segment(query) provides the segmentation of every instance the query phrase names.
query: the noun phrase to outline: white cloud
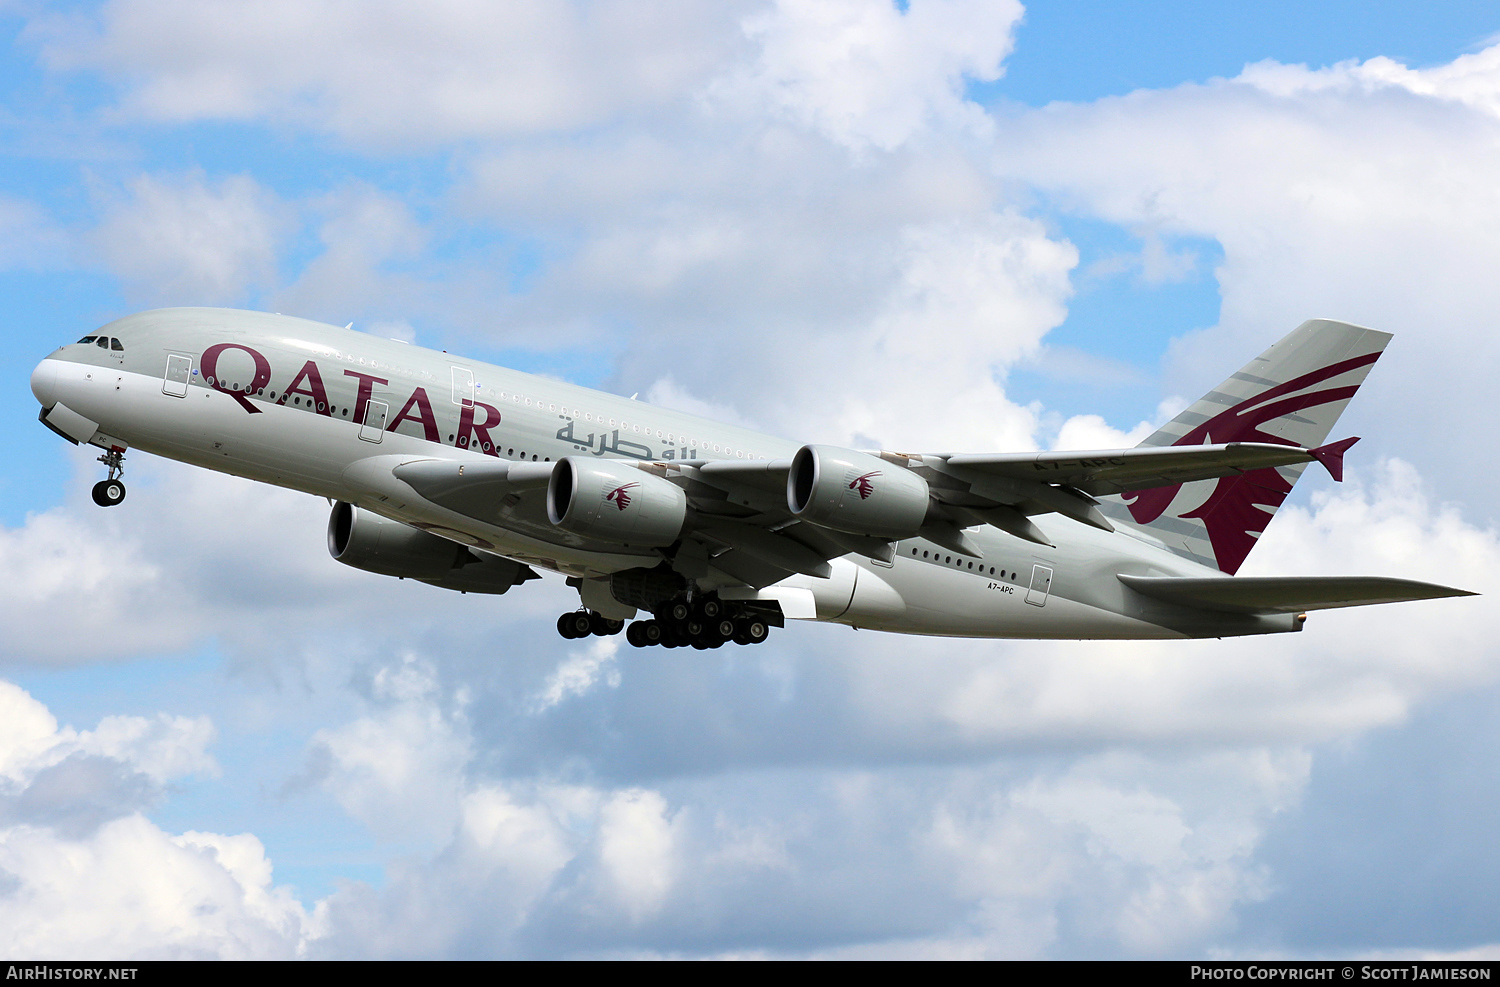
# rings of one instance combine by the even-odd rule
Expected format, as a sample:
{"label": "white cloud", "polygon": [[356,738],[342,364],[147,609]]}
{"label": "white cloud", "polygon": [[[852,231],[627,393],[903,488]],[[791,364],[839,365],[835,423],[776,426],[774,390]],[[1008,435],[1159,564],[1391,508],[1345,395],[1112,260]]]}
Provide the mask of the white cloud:
{"label": "white cloud", "polygon": [[462,707],[446,711],[437,704],[439,685],[432,665],[408,653],[399,666],[388,666],[377,671],[372,686],[374,707],[368,715],[334,729],[319,730],[313,739],[314,763],[324,785],[350,813],[384,838],[445,838],[453,828],[464,783],[464,768],[472,752]]}
{"label": "white cloud", "polygon": [[[0,662],[77,665],[149,654],[171,654],[212,639],[243,663],[277,675],[327,638],[340,649],[357,649],[356,642],[430,640],[433,633],[467,635],[475,598],[349,568],[328,557],[325,536],[329,505],[322,499],[136,453],[127,455],[129,495],[122,505],[106,510],[94,505],[86,492],[100,471],[90,450],[73,450],[75,470],[64,505],[27,517],[22,525],[0,528],[0,563],[17,576],[0,588],[0,618],[7,630]],[[553,579],[505,596],[497,619],[531,621],[549,613],[554,616],[573,592]],[[370,618],[368,636],[345,621],[359,612]],[[329,620],[328,607],[339,609],[340,620]]]}
{"label": "white cloud", "polygon": [[36,270],[53,268],[62,264],[70,239],[45,209],[33,202],[10,196],[0,196],[0,265],[7,269]]}
{"label": "white cloud", "polygon": [[1033,413],[1005,399],[1002,378],[1010,365],[1034,351],[1044,334],[1062,321],[1078,252],[1068,243],[1052,240],[1039,223],[1009,213],[987,216],[977,222],[930,224],[904,231],[900,273],[885,308],[865,331],[833,341],[829,366],[840,366],[846,388],[819,403],[835,405],[838,430],[851,437],[861,433],[877,438],[887,448],[926,451],[1022,450],[1032,446],[1036,423]]}
{"label": "white cloud", "polygon": [[175,651],[213,632],[233,638],[253,633],[261,619],[257,604],[269,613],[309,612],[340,578],[342,566],[325,567],[320,538],[327,506],[318,500],[187,467],[131,456],[131,495],[123,505],[106,512],[86,500],[86,479],[95,469],[89,451],[76,451],[78,474],[67,505],[29,516],[20,527],[0,529],[0,559],[17,577],[0,590],[0,610],[8,630],[4,658],[73,665],[153,651]]}
{"label": "white cloud", "polygon": [[34,699],[20,687],[8,682],[0,681],[0,748],[0,774],[7,782],[16,783],[34,771],[54,745],[57,731],[57,722],[44,705]]}
{"label": "white cloud", "polygon": [[309,919],[287,889],[271,887],[263,849],[254,836],[224,837],[195,833],[173,838],[137,814],[105,824],[84,840],[61,839],[44,829],[23,826],[6,828],[0,843],[0,871],[9,874],[10,892],[0,896],[0,938],[8,954],[77,959],[97,957],[156,959],[266,959],[295,957]]}
{"label": "white cloud", "polygon": [[1001,63],[1013,45],[1013,32],[1024,11],[1016,0],[914,0],[903,8],[885,0],[837,0],[833,2],[778,0],[773,10],[755,13],[744,20],[745,31],[761,48],[754,66],[721,80],[715,91],[723,98],[763,100],[791,118],[850,148],[892,150],[927,128],[987,133],[988,120],[977,105],[964,99],[965,79],[993,81],[1002,75]]}
{"label": "white cloud", "polygon": [[1412,69],[1390,57],[1378,56],[1365,61],[1349,60],[1321,69],[1311,70],[1305,65],[1289,65],[1267,60],[1248,65],[1239,78],[1263,90],[1284,97],[1296,97],[1320,93],[1367,93],[1383,90],[1400,89],[1416,95],[1450,101],[1500,116],[1500,46],[1492,44],[1480,51],[1460,56],[1451,62],[1426,69]]}
{"label": "white cloud", "polygon": [[618,688],[620,681],[620,672],[616,661],[620,647],[618,637],[609,636],[591,639],[582,647],[571,652],[557,667],[533,701],[538,712],[557,705],[570,696],[584,695],[602,680],[609,688]]}
{"label": "white cloud", "polygon": [[23,790],[40,772],[77,755],[103,758],[124,764],[157,787],[173,778],[195,773],[213,773],[218,767],[206,751],[215,734],[209,719],[158,714],[154,719],[135,716],[105,716],[95,730],[79,732],[70,727],[60,727],[45,706],[13,683],[0,681],[0,730],[0,778],[13,790]]}
{"label": "white cloud", "polygon": [[106,217],[89,239],[106,267],[140,297],[177,304],[215,304],[242,301],[252,290],[268,287],[276,280],[279,244],[289,227],[287,212],[274,195],[248,175],[229,176],[213,183],[201,171],[175,176],[141,176],[133,182],[128,196],[106,204]]}
{"label": "white cloud", "polygon": [[175,837],[148,821],[139,811],[169,780],[215,767],[205,749],[214,731],[206,718],[110,716],[92,732],[59,726],[45,706],[11,683],[0,681],[0,722],[8,725],[0,753],[0,946],[7,954],[64,958],[292,958],[310,929],[309,917],[287,888],[274,886],[262,843],[250,834],[231,836],[191,832]]}
{"label": "white cloud", "polygon": [[95,70],[121,89],[120,117],[177,123],[201,120],[253,120],[325,130],[361,144],[402,151],[413,142],[497,138],[585,127],[615,115],[647,112],[693,91],[739,43],[732,30],[739,4],[699,4],[674,0],[577,2],[443,0],[417,8],[391,1],[320,0],[247,5],[217,0],[185,8],[160,0],[112,0],[96,16],[43,16],[30,26],[30,37],[41,46],[43,61],[55,71]]}
{"label": "white cloud", "polygon": [[[322,219],[318,234],[324,251],[305,265],[294,282],[276,292],[275,308],[316,317],[321,313],[388,311],[417,307],[422,286],[403,267],[422,254],[430,235],[404,202],[369,185],[357,184],[342,187],[305,204],[309,212]],[[328,316],[341,325],[351,320],[334,315]]]}
{"label": "white cloud", "polygon": [[[1100,415],[1078,415],[1065,419],[1051,447],[1058,450],[1095,450],[1132,448],[1155,431],[1159,423],[1142,422],[1129,432],[1124,432],[1110,426]],[[1171,420],[1175,413],[1159,420],[1163,422]]]}
{"label": "white cloud", "polygon": [[611,889],[618,897],[632,921],[639,922],[659,911],[671,890],[675,875],[674,828],[665,799],[654,791],[632,789],[615,793],[601,808],[599,826],[599,859]]}
{"label": "white cloud", "polygon": [[1216,240],[1224,254],[1216,273],[1223,299],[1219,326],[1177,340],[1168,360],[1170,388],[1197,394],[1223,377],[1224,353],[1252,353],[1309,317],[1333,317],[1395,332],[1395,340],[1351,411],[1351,421],[1379,424],[1366,439],[1416,462],[1450,495],[1494,482],[1489,463],[1464,454],[1467,434],[1490,417],[1486,377],[1454,370],[1495,362],[1496,338],[1489,328],[1500,298],[1488,261],[1500,250],[1500,197],[1494,177],[1500,169],[1500,125],[1485,94],[1495,88],[1498,47],[1432,69],[1412,72],[1384,59],[1317,70],[1263,62],[1238,77],[1074,105],[1060,104],[1006,119],[993,151],[998,174],[1042,188],[1072,211],[1167,237],[1186,235]]}

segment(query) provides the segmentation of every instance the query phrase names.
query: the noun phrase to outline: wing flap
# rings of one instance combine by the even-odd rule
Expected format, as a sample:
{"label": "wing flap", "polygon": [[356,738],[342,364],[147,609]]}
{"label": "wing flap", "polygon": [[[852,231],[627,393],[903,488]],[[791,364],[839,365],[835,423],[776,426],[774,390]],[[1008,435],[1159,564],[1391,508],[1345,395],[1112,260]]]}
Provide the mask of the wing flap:
{"label": "wing flap", "polygon": [[1198,577],[1160,577],[1119,574],[1119,581],[1143,595],[1176,605],[1228,613],[1293,613],[1315,610],[1477,595],[1472,592],[1423,582],[1387,577],[1341,576]]}

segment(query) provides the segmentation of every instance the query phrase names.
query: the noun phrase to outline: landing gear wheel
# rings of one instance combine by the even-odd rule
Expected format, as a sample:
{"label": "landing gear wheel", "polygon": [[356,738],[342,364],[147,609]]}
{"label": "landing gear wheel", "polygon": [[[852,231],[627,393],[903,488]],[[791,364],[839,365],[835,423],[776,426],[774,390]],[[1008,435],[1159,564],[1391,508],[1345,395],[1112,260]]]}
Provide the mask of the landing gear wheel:
{"label": "landing gear wheel", "polygon": [[562,620],[566,629],[563,636],[573,639],[583,638],[593,633],[593,626],[592,615],[587,611],[575,611],[563,615]]}
{"label": "landing gear wheel", "polygon": [[664,643],[664,633],[661,624],[654,620],[647,620],[631,626],[641,628],[639,636],[646,645],[658,645]]}
{"label": "landing gear wheel", "polygon": [[116,506],[125,498],[125,486],[118,478],[124,470],[124,457],[122,448],[111,448],[98,457],[98,461],[107,467],[107,478],[94,486],[92,490],[92,497],[96,504],[102,507]]}
{"label": "landing gear wheel", "polygon": [[121,481],[114,479],[99,481],[92,489],[92,497],[95,503],[102,507],[109,507],[117,505],[123,501],[126,492],[124,485]]}
{"label": "landing gear wheel", "polygon": [[764,620],[757,618],[747,618],[739,622],[734,638],[737,643],[747,644],[758,644],[763,642],[767,639],[769,632],[769,626]]}
{"label": "landing gear wheel", "polygon": [[625,633],[627,641],[631,646],[639,648],[648,646],[648,643],[642,637],[642,631],[644,622],[637,622],[629,625]]}

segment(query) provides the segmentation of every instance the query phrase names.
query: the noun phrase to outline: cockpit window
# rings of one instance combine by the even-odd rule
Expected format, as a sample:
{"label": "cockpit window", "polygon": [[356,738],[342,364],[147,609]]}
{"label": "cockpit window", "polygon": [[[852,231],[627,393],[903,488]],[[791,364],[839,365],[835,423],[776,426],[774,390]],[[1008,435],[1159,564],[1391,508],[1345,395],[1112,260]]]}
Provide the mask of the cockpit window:
{"label": "cockpit window", "polygon": [[86,344],[94,342],[97,337],[93,335],[89,335],[82,338],[78,341],[78,344]]}
{"label": "cockpit window", "polygon": [[101,348],[108,349],[109,347],[109,337],[99,336],[95,344]]}
{"label": "cockpit window", "polygon": [[121,342],[118,338],[110,337],[110,349],[115,352],[123,352],[124,348]]}

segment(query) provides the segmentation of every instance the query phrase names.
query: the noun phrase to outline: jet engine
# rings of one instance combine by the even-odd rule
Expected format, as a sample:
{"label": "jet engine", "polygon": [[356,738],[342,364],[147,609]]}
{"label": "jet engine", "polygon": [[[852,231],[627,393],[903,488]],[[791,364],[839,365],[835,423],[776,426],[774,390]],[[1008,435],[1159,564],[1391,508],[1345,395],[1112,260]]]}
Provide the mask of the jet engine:
{"label": "jet engine", "polygon": [[415,579],[442,588],[469,592],[499,594],[537,574],[520,563],[494,556],[480,556],[464,546],[402,523],[360,509],[340,501],[333,508],[328,527],[328,549],[335,560],[359,569],[384,575]]}
{"label": "jet engine", "polygon": [[658,547],[669,545],[678,539],[687,517],[687,499],[683,491],[667,480],[624,463],[567,456],[556,462],[547,490],[547,510],[551,523],[572,533],[633,546]]}
{"label": "jet engine", "polygon": [[788,506],[794,515],[809,522],[843,532],[885,539],[897,539],[915,536],[926,517],[930,500],[927,482],[907,469],[866,454],[831,446],[806,445],[795,454],[788,476],[787,490]]}

